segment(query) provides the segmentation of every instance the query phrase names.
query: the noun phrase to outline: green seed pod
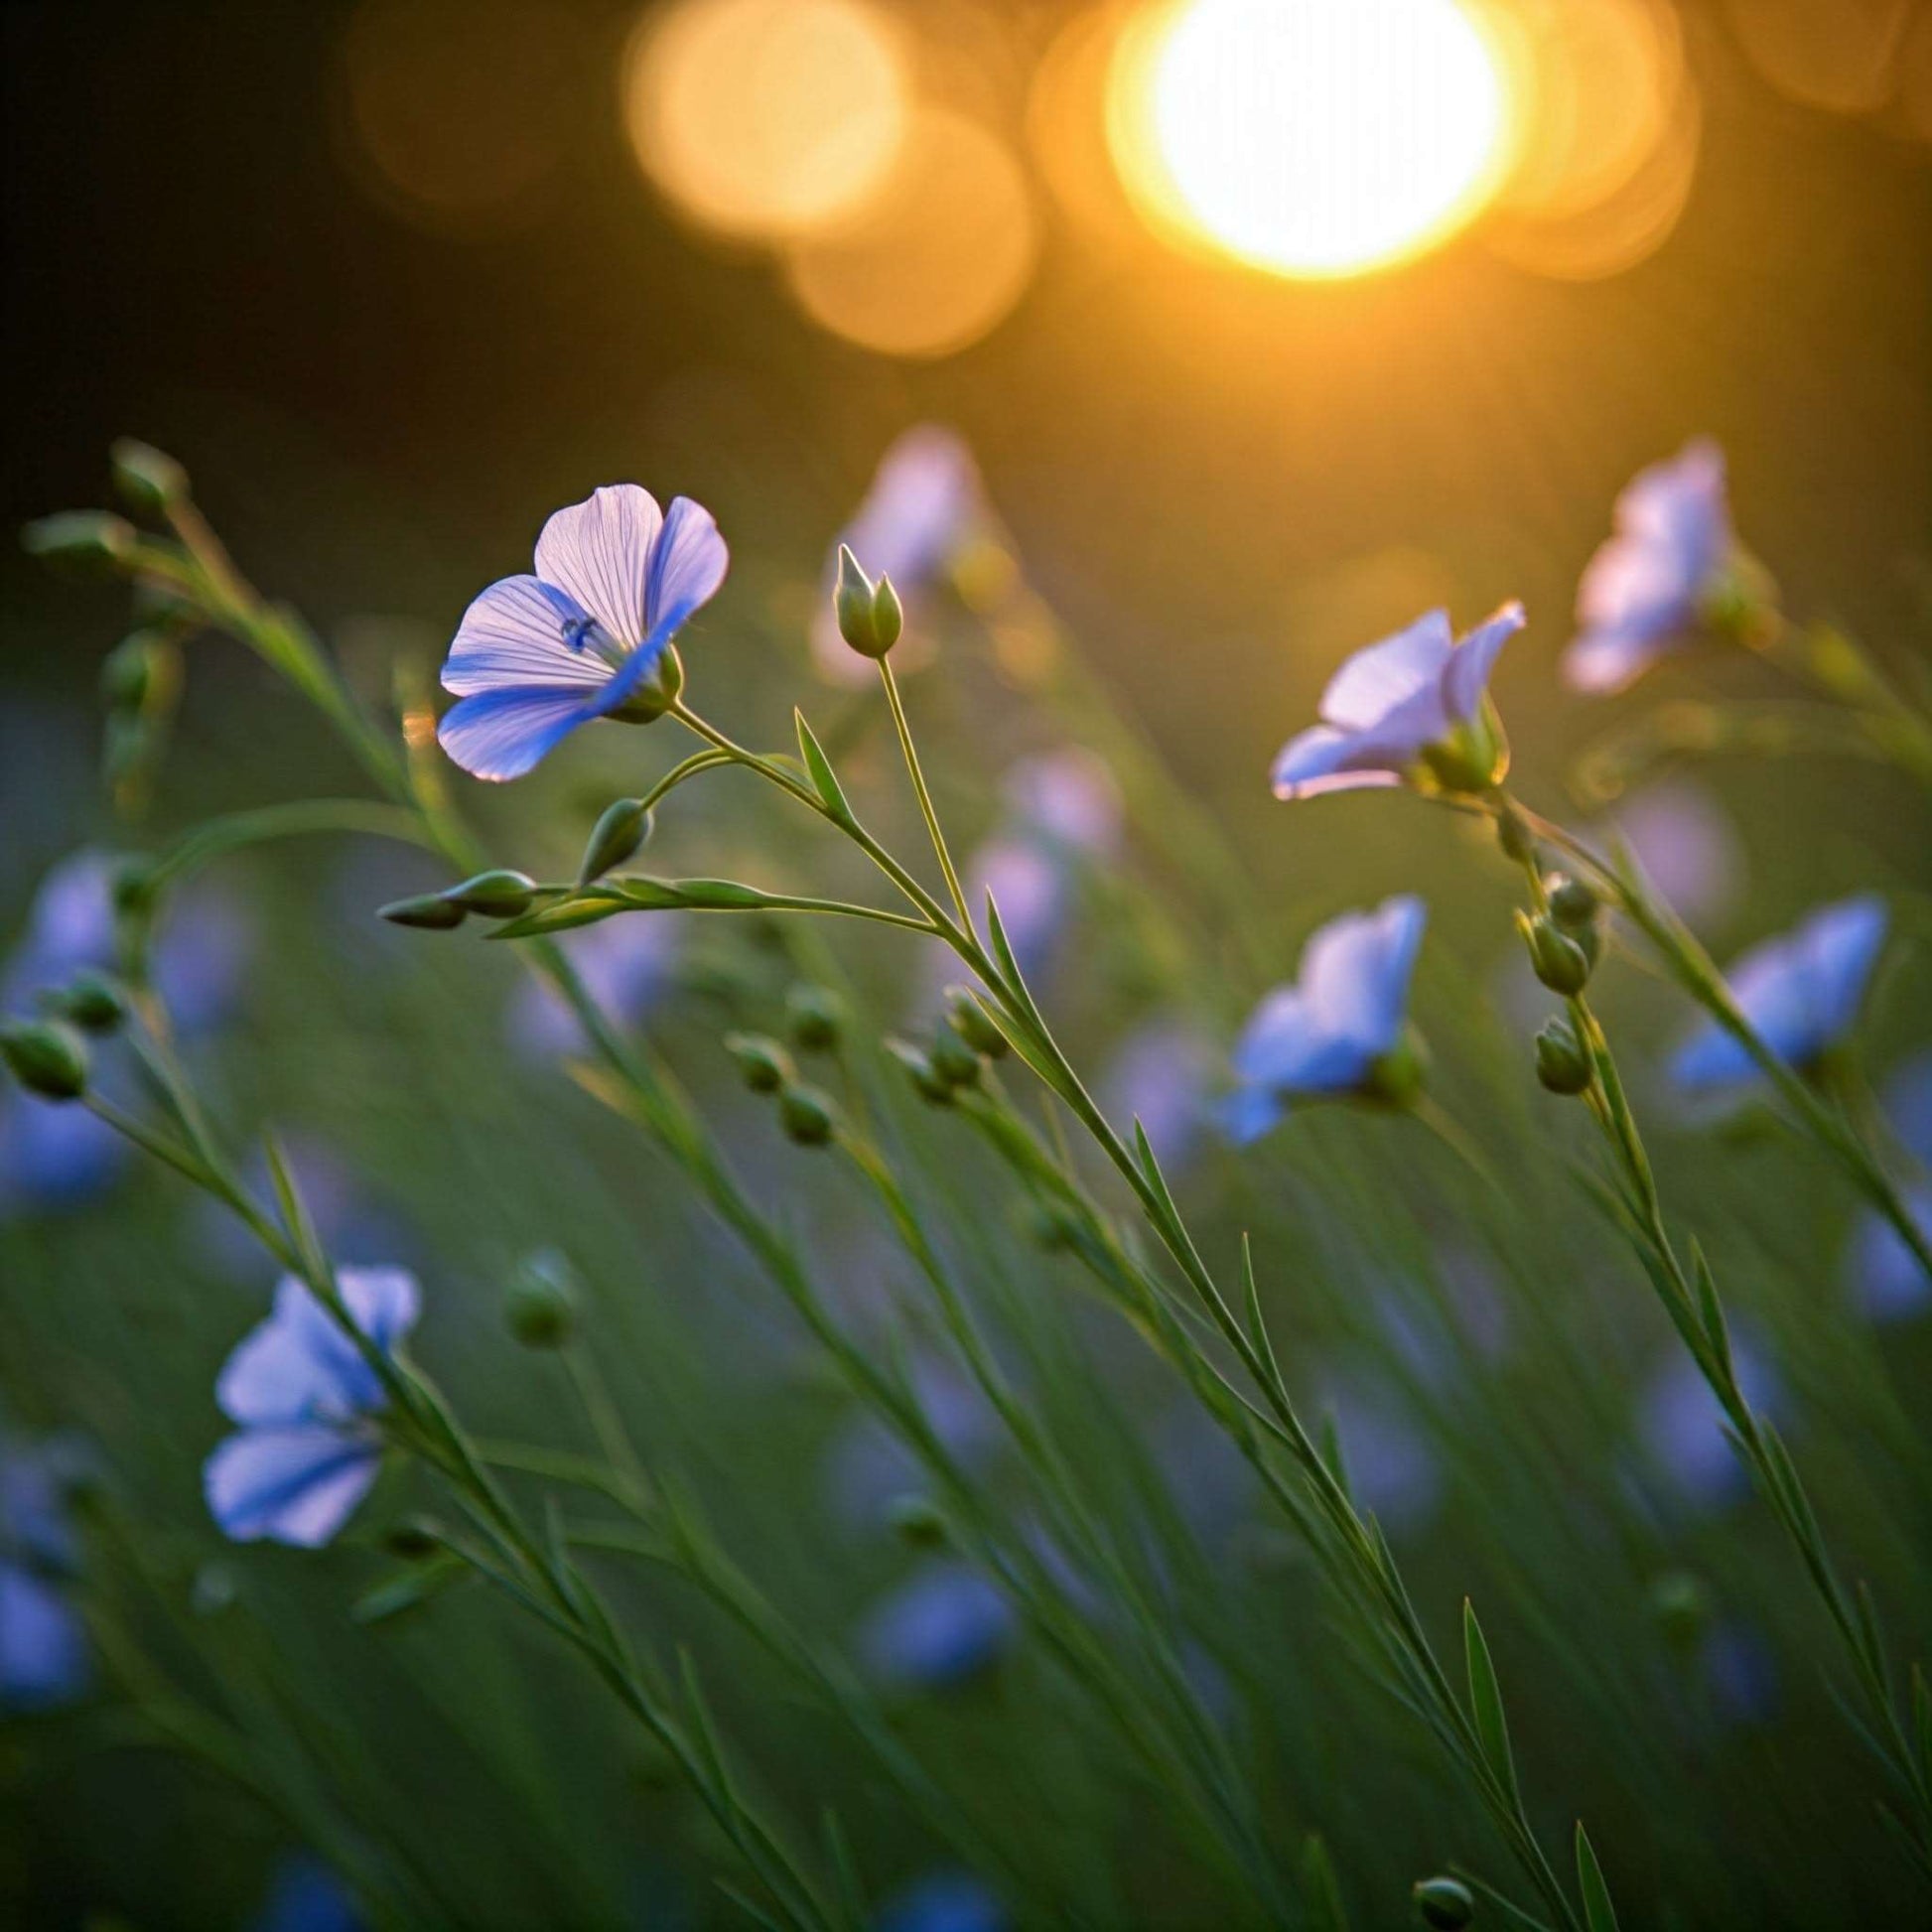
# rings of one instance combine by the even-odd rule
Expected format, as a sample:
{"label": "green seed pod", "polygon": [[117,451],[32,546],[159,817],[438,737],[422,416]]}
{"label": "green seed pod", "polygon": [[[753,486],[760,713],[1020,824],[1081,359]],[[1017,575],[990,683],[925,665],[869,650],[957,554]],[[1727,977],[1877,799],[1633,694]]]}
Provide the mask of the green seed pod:
{"label": "green seed pod", "polygon": [[725,1047],[737,1063],[746,1084],[753,1092],[766,1094],[779,1092],[794,1076],[795,1069],[785,1049],[775,1040],[764,1035],[734,1033],[724,1038]]}
{"label": "green seed pod", "polygon": [[1475,1921],[1475,1899],[1469,1887],[1451,1877],[1438,1876],[1417,1882],[1411,1891],[1423,1923],[1439,1932],[1458,1932]]}
{"label": "green seed pod", "polygon": [[1578,1040],[1570,1024],[1562,1019],[1553,1019],[1540,1030],[1535,1038],[1536,1068],[1538,1079],[1547,1090],[1558,1095],[1573,1096],[1583,1093],[1590,1084],[1593,1072],[1590,1060]]}
{"label": "green seed pod", "polygon": [[1521,921],[1536,977],[1545,986],[1567,998],[1583,991],[1590,976],[1590,958],[1574,937],[1566,933],[1546,914]]}
{"label": "green seed pod", "polygon": [[891,650],[901,635],[903,624],[903,607],[895,586],[888,575],[882,577],[875,591],[873,609],[873,626],[882,656]]}
{"label": "green seed pod", "polygon": [[189,478],[179,462],[157,449],[135,439],[123,438],[111,445],[110,466],[113,481],[125,498],[136,508],[162,514],[185,498],[189,491]]}
{"label": "green seed pod", "polygon": [[87,1033],[111,1033],[123,1023],[127,1011],[125,997],[119,985],[107,975],[94,969],[84,969],[76,974],[60,996],[60,1010],[73,1023]]}
{"label": "green seed pod", "polygon": [[930,1500],[922,1495],[908,1494],[895,1499],[889,1507],[889,1522],[897,1535],[913,1547],[932,1548],[941,1546],[949,1540],[945,1517]]}
{"label": "green seed pod", "polygon": [[160,654],[173,648],[166,641],[150,632],[137,630],[125,638],[102,661],[98,686],[102,702],[114,713],[138,713],[143,709],[151,693],[156,690],[161,670]]}
{"label": "green seed pod", "polygon": [[1429,1064],[1428,1049],[1418,1030],[1411,1025],[1405,1027],[1395,1044],[1371,1063],[1361,1093],[1362,1098],[1378,1105],[1399,1109],[1411,1106],[1420,1098],[1427,1080]]}
{"label": "green seed pod", "polygon": [[953,1087],[939,1075],[926,1052],[907,1041],[895,1039],[888,1042],[888,1048],[907,1073],[915,1090],[924,1101],[935,1107],[949,1107],[954,1103]]}
{"label": "green seed pod", "polygon": [[1010,1052],[1010,1042],[969,990],[957,987],[949,990],[947,1019],[952,1028],[976,1053],[994,1061],[1004,1057]]}
{"label": "green seed pod", "polygon": [[786,1136],[797,1145],[809,1147],[823,1146],[830,1142],[836,1130],[836,1111],[830,1098],[817,1089],[803,1084],[794,1083],[783,1088],[779,1100],[779,1122]]}
{"label": "green seed pod", "polygon": [[418,1562],[434,1554],[441,1546],[441,1540],[434,1525],[427,1518],[409,1517],[392,1524],[383,1532],[381,1542],[388,1553],[404,1561]]}
{"label": "green seed pod", "polygon": [[1575,932],[1593,925],[1602,904],[1595,891],[1584,880],[1563,875],[1553,875],[1545,882],[1552,916],[1565,929]]}
{"label": "green seed pod", "polygon": [[978,1054],[959,1034],[948,1028],[939,1028],[936,1032],[926,1055],[932,1072],[950,1087],[964,1087],[977,1084],[983,1065]]}
{"label": "green seed pod", "polygon": [[632,858],[650,836],[653,817],[638,798],[614,800],[601,814],[588,840],[577,880],[581,889]]}
{"label": "green seed pod", "polygon": [[522,1345],[536,1350],[562,1347],[574,1334],[579,1296],[574,1273],[566,1259],[553,1251],[545,1251],[528,1257],[519,1267],[504,1296],[504,1318],[511,1334]]}
{"label": "green seed pod", "polygon": [[0,1030],[0,1055],[22,1087],[42,1097],[58,1101],[72,1101],[85,1093],[91,1061],[86,1041],[76,1030],[59,1019],[11,1023]]}
{"label": "green seed pod", "polygon": [[1499,846],[1507,858],[1519,865],[1535,857],[1536,847],[1535,839],[1527,824],[1513,807],[1504,806],[1496,821]]}
{"label": "green seed pod", "polygon": [[1711,1621],[1712,1609],[1710,1594],[1701,1580],[1686,1571],[1670,1571],[1656,1578],[1649,1590],[1649,1605],[1667,1642],[1682,1654],[1691,1651],[1704,1635]]}
{"label": "green seed pod", "polygon": [[529,909],[535,895],[535,882],[522,873],[505,869],[493,869],[480,874],[438,895],[443,900],[466,911],[491,918],[512,918]]}
{"label": "green seed pod", "polygon": [[835,1048],[841,1036],[845,1017],[842,1002],[829,989],[809,984],[798,984],[789,989],[785,1001],[787,1031],[792,1043],[803,1052],[825,1052]]}
{"label": "green seed pod", "polygon": [[124,917],[144,917],[152,910],[156,894],[154,870],[149,861],[139,858],[128,858],[118,864],[112,877],[110,895],[116,913]]}
{"label": "green seed pod", "polygon": [[437,894],[427,894],[392,901],[378,908],[378,916],[389,922],[408,927],[433,930],[451,929],[461,925],[467,915],[464,907]]}
{"label": "green seed pod", "polygon": [[125,519],[105,511],[74,511],[55,513],[27,524],[21,536],[26,551],[53,564],[86,574],[123,575],[132,562],[138,540],[136,531]]}

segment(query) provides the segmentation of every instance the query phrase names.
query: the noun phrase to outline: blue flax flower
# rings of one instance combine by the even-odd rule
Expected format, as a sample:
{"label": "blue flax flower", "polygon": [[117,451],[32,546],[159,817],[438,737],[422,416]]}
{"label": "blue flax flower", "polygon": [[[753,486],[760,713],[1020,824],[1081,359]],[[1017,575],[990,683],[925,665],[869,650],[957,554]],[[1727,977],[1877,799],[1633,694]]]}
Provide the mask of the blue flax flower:
{"label": "blue flax flower", "polygon": [[[1889,916],[1881,898],[1868,893],[1821,908],[1790,932],[1752,947],[1731,969],[1728,978],[1733,999],[1759,1035],[1780,1057],[1801,1070],[1814,1067],[1851,1029],[1884,937]],[[1682,1089],[1700,1091],[1745,1083],[1758,1077],[1758,1068],[1739,1041],[1711,1020],[1688,1039],[1672,1062],[1672,1077]]]}
{"label": "blue flax flower", "polygon": [[1372,911],[1345,914],[1320,927],[1308,942],[1297,982],[1277,988],[1262,1000],[1236,1042],[1231,1061],[1239,1086],[1223,1106],[1223,1124],[1232,1139],[1245,1145],[1271,1130],[1298,1099],[1350,1096],[1394,1102],[1412,1098],[1422,1070],[1405,1022],[1408,989],[1427,917],[1426,906],[1415,896],[1398,896]]}
{"label": "blue flax flower", "polygon": [[1445,610],[1431,611],[1398,633],[1354,653],[1332,678],[1319,701],[1320,723],[1291,740],[1276,759],[1271,777],[1276,795],[1288,801],[1338,789],[1420,782],[1456,790],[1479,790],[1497,781],[1507,768],[1507,751],[1486,690],[1499,650],[1526,622],[1521,606],[1512,601],[1457,642]]}
{"label": "blue flax flower", "polygon": [[577,727],[604,716],[638,721],[658,715],[675,691],[674,660],[666,657],[674,633],[720,589],[728,564],[728,550],[710,513],[688,498],[675,497],[666,513],[642,487],[627,483],[600,487],[586,500],[553,513],[544,526],[535,549],[535,574],[509,577],[489,586],[469,606],[451,647],[441,681],[461,699],[443,718],[438,737],[453,760],[477,777],[500,781],[524,775]]}
{"label": "blue flax flower", "polygon": [[[237,1428],[209,1456],[204,1472],[208,1507],[225,1534],[238,1541],[265,1538],[309,1549],[329,1542],[375,1480],[384,1443],[377,1419],[388,1399],[373,1368],[304,1283],[290,1275],[277,1288],[272,1313],[231,1353],[216,1384],[216,1401]],[[396,1268],[345,1269],[337,1276],[342,1298],[358,1328],[384,1353],[390,1353],[418,1319],[419,1294],[414,1277]]]}
{"label": "blue flax flower", "polygon": [[[1848,1263],[1856,1305],[1871,1320],[1882,1323],[1919,1315],[1932,1304],[1932,1286],[1919,1259],[1895,1227],[1874,1208],[1862,1212],[1854,1235]],[[1883,1096],[1884,1109],[1897,1142],[1925,1168],[1932,1168],[1932,1050],[1917,1055],[1887,1081]],[[1908,1215],[1928,1240],[1932,1240],[1932,1185],[1922,1182],[1909,1188],[1904,1199]]]}
{"label": "blue flax flower", "polygon": [[77,1473],[71,1451],[59,1441],[31,1449],[0,1438],[0,1714],[46,1709],[71,1700],[85,1689],[89,1672],[85,1629],[62,1586],[74,1569],[79,1551],[65,1507],[67,1489]]}
{"label": "blue flax flower", "polygon": [[908,1688],[943,1690],[960,1687],[993,1666],[1012,1644],[1015,1615],[1002,1591],[963,1563],[940,1561],[929,1564],[872,1610],[861,1631],[861,1650],[876,1674],[887,1682]]}
{"label": "blue flax flower", "polygon": [[896,1893],[884,1905],[874,1932],[1006,1932],[1012,1922],[998,1898],[984,1882],[968,1871],[956,1869],[933,1870]]}
{"label": "blue flax flower", "polygon": [[1710,440],[1697,440],[1672,459],[1643,470],[1621,492],[1614,508],[1614,533],[1596,550],[1580,583],[1577,606],[1579,633],[1564,656],[1563,672],[1574,689],[1598,694],[1618,692],[1700,629],[1725,586],[1733,548],[1725,496],[1723,453]]}

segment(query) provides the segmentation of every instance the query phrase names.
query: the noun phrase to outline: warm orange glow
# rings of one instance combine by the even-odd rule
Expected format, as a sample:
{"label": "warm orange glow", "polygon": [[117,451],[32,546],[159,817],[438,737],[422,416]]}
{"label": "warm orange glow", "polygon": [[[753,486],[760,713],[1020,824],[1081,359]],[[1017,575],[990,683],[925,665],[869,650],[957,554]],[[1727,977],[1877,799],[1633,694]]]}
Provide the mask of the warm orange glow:
{"label": "warm orange glow", "polygon": [[1122,40],[1109,118],[1114,152],[1131,193],[1162,227],[1183,231],[1250,265],[1293,277],[1342,277],[1413,257],[1462,227],[1494,193],[1508,156],[1509,116],[1502,66],[1475,14],[1456,0],[1179,0]]}
{"label": "warm orange glow", "polygon": [[624,75],[625,116],[640,162],[661,191],[693,219],[724,234],[768,240],[832,228],[866,206],[883,188],[899,157],[907,116],[907,85],[897,38],[883,13],[859,0],[680,0],[646,17],[628,53]]}
{"label": "warm orange glow", "polygon": [[1015,157],[997,136],[962,115],[935,108],[918,111],[907,127],[904,151],[888,194],[854,222],[834,233],[800,241],[786,251],[787,278],[801,306],[821,325],[863,346],[902,356],[933,356],[952,352],[985,336],[1017,303],[1031,275],[1038,248],[1038,221],[1031,191]]}
{"label": "warm orange glow", "polygon": [[1911,0],[1728,0],[1726,11],[1733,31],[1763,78],[1790,97],[1813,106],[1845,112],[1869,111],[1885,103],[1898,81],[1897,62],[1913,12]]}

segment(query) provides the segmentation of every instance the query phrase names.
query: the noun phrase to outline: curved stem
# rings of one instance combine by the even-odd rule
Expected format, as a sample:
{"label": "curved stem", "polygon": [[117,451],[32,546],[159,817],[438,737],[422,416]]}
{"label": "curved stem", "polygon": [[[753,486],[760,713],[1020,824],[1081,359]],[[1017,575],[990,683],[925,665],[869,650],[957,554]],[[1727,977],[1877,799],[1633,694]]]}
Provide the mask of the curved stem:
{"label": "curved stem", "polygon": [[895,674],[888,658],[880,657],[878,666],[904,761],[937,860],[962,927],[972,930],[972,916],[927,786]]}

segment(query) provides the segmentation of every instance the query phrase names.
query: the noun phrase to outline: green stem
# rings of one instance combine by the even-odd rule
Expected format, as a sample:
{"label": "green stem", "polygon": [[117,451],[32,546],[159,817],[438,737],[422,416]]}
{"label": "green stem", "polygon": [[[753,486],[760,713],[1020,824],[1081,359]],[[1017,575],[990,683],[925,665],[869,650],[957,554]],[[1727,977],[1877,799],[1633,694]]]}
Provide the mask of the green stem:
{"label": "green stem", "polygon": [[946,842],[922,769],[895,674],[887,657],[880,657],[878,666],[903,759],[931,844],[961,925],[969,931],[973,929],[973,918]]}

